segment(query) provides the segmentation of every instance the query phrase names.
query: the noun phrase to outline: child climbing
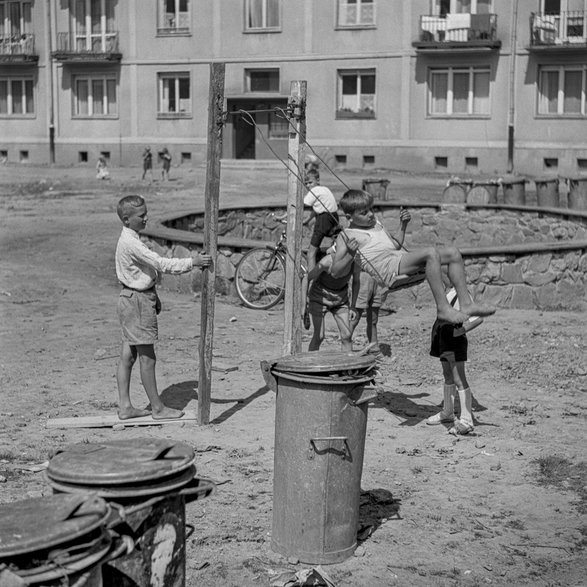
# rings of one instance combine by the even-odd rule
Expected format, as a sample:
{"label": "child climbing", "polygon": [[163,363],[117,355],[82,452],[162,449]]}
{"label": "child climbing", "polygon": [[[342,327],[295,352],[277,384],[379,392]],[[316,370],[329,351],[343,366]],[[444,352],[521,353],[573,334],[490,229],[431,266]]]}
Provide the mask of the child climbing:
{"label": "child climbing", "polygon": [[[463,324],[472,316],[484,317],[495,313],[496,308],[487,304],[476,303],[468,292],[463,261],[460,251],[454,247],[430,247],[410,252],[402,250],[376,219],[372,208],[373,204],[373,195],[361,190],[350,189],[346,192],[338,204],[350,222],[349,227],[341,232],[337,238],[335,257],[330,271],[333,277],[345,274],[357,255],[362,269],[370,274],[380,283],[391,290],[400,275],[414,275],[424,272],[436,304],[438,320],[454,324]],[[455,309],[447,300],[442,275],[442,267],[446,267],[450,283],[455,287],[460,304],[460,310]]]}

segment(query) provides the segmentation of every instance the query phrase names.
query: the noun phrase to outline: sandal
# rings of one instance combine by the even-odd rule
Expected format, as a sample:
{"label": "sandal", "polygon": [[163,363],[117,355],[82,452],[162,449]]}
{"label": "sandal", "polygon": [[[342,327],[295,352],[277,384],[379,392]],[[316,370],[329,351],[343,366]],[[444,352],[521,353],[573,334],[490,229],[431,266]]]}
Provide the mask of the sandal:
{"label": "sandal", "polygon": [[455,423],[455,415],[453,414],[447,415],[442,411],[426,419],[426,425],[439,425],[443,423]]}
{"label": "sandal", "polygon": [[470,424],[462,421],[463,420],[456,419],[453,427],[448,432],[454,435],[467,435],[474,431],[474,427]]}

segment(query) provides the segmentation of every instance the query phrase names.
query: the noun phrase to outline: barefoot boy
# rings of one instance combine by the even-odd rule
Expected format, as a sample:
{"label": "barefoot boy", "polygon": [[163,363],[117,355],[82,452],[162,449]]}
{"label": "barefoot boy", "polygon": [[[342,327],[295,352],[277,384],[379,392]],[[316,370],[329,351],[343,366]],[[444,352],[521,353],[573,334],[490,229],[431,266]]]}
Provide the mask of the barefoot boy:
{"label": "barefoot boy", "polygon": [[209,267],[212,258],[206,254],[197,254],[187,258],[164,258],[149,249],[139,238],[139,232],[145,228],[147,221],[147,207],[142,195],[129,195],[120,200],[117,207],[118,215],[124,225],[116,249],[115,260],[117,277],[123,287],[118,300],[118,314],[122,331],[122,342],[121,353],[117,369],[117,379],[119,398],[119,406],[118,415],[121,420],[149,415],[150,411],[133,408],[130,397],[130,380],[133,366],[138,357],[142,384],[147,394],[154,419],[180,418],[183,414],[181,410],[169,408],[163,404],[158,393],[155,372],[156,360],[154,344],[158,337],[157,315],[161,307],[156,290],[156,284],[161,273],[169,273],[178,274],[188,272],[194,267]]}
{"label": "barefoot boy", "polygon": [[[357,254],[361,269],[369,273],[383,285],[391,289],[398,275],[411,275],[424,271],[436,304],[438,320],[454,324],[461,324],[467,321],[470,316],[490,316],[497,310],[489,305],[475,303],[468,292],[463,262],[460,252],[454,247],[428,247],[420,250],[408,252],[399,250],[399,246],[387,233],[381,224],[377,222],[372,209],[373,201],[372,195],[364,191],[351,189],[346,192],[338,203],[350,222],[349,227],[339,234],[336,244],[336,252],[330,273],[335,277],[345,273]],[[449,280],[455,288],[460,302],[460,311],[453,308],[446,298],[442,272],[443,265],[447,268]]]}

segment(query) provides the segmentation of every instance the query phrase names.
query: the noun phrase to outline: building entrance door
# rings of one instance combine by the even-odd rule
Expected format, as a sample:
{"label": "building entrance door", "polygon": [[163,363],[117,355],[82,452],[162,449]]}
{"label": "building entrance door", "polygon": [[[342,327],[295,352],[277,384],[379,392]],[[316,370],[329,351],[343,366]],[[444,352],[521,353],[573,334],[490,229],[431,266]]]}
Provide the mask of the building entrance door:
{"label": "building entrance door", "polygon": [[[263,98],[257,99],[228,99],[227,101],[228,117],[223,152],[224,158],[245,159],[275,159],[276,155],[281,158],[287,157],[288,121],[273,110],[277,108],[286,109],[287,99],[273,99],[264,101]],[[239,113],[240,109],[248,114]]]}

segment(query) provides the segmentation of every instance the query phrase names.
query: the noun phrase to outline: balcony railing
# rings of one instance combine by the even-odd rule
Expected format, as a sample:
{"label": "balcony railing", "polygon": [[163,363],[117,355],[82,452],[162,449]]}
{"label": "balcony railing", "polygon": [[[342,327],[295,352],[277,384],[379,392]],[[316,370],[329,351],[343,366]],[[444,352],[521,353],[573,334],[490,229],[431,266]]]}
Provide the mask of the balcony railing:
{"label": "balcony railing", "polygon": [[96,33],[58,33],[56,50],[52,54],[57,59],[63,61],[120,61],[122,56],[119,50],[119,37],[118,32],[108,31],[104,31]]}
{"label": "balcony railing", "polygon": [[532,47],[568,46],[571,45],[587,45],[587,32],[586,27],[587,11],[569,11],[556,14],[532,13],[530,18],[531,44]]}
{"label": "balcony railing", "polygon": [[433,48],[458,48],[458,46],[496,48],[501,47],[501,43],[497,38],[497,14],[486,14],[452,13],[444,15],[421,15],[420,22],[419,39],[411,44],[420,49]]}
{"label": "balcony railing", "polygon": [[8,62],[12,61],[16,62],[37,61],[39,56],[35,54],[34,39],[34,35],[26,33],[24,34],[4,35],[0,35],[0,62]]}

